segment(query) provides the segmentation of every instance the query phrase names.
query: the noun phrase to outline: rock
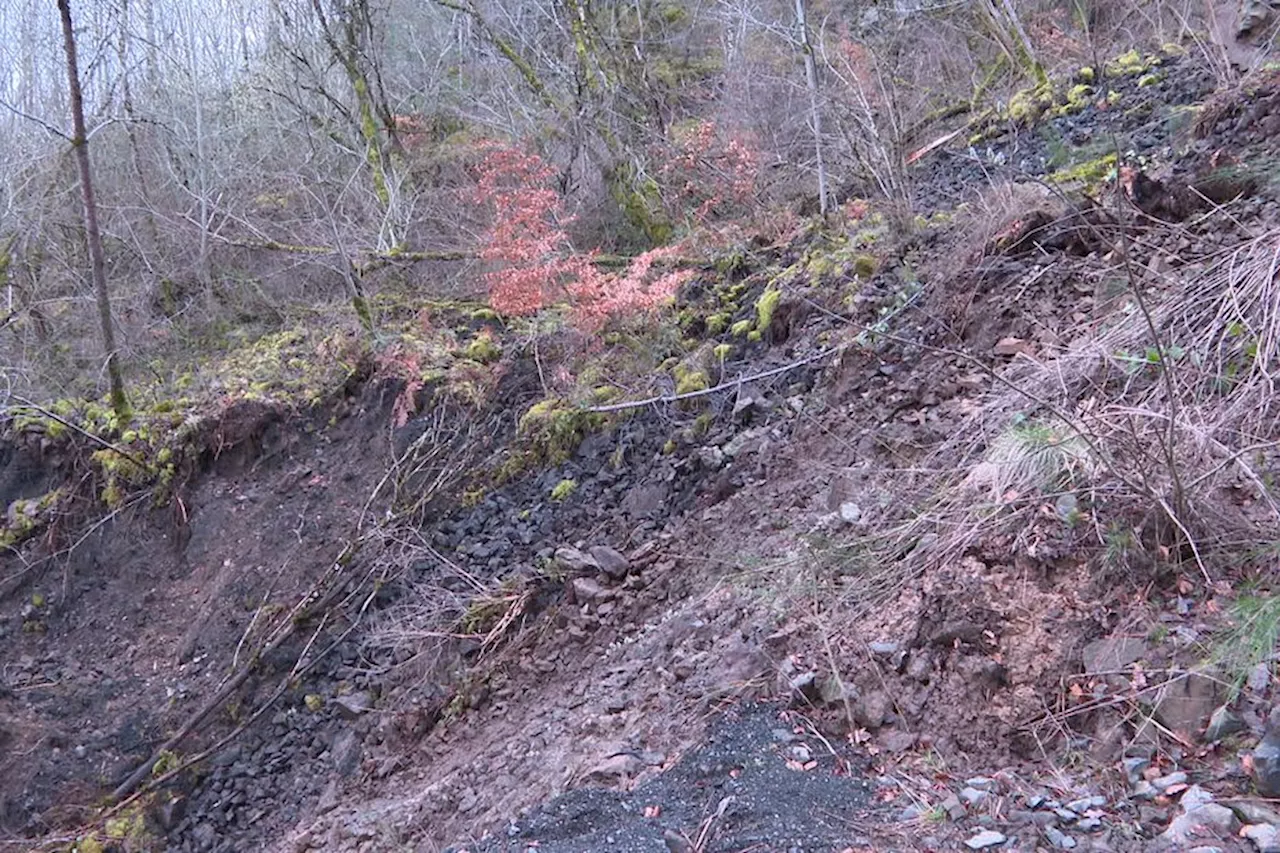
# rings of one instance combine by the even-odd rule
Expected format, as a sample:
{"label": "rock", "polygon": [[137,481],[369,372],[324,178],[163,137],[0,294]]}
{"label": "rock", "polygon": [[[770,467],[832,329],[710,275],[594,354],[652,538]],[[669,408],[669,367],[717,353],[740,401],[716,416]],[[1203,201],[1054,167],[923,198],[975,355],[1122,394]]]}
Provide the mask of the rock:
{"label": "rock", "polygon": [[1086,676],[1093,676],[1118,673],[1133,663],[1143,658],[1147,652],[1147,643],[1144,639],[1120,636],[1103,639],[1086,645],[1082,651],[1082,660]]}
{"label": "rock", "polygon": [[875,730],[882,726],[892,711],[892,700],[882,691],[871,691],[861,697],[854,705],[853,713],[855,721],[860,725],[870,730]]}
{"label": "rock", "polygon": [[643,768],[642,762],[634,755],[624,753],[610,756],[588,771],[586,777],[589,781],[606,784],[613,784],[633,776]]}
{"label": "rock", "polygon": [[882,657],[890,657],[898,653],[900,647],[898,643],[889,641],[876,641],[868,644],[868,647],[874,655]]}
{"label": "rock", "polygon": [[1130,785],[1136,785],[1141,780],[1143,771],[1150,765],[1150,759],[1145,757],[1137,756],[1123,759],[1122,764],[1122,768]]}
{"label": "rock", "polygon": [[1212,801],[1212,796],[1197,785],[1192,785],[1183,795],[1180,802],[1183,813],[1174,818],[1167,829],[1160,835],[1161,839],[1180,849],[1192,846],[1197,842],[1218,838],[1224,838],[1232,833],[1237,822],[1233,810]]}
{"label": "rock", "polygon": [[1242,718],[1230,710],[1225,704],[1215,709],[1211,715],[1204,736],[1205,741],[1210,743],[1218,741],[1230,735],[1245,730],[1247,726]]}
{"label": "rock", "polygon": [[967,811],[964,805],[956,795],[952,794],[942,801],[941,807],[952,821],[960,821],[966,816]]}
{"label": "rock", "polygon": [[1151,785],[1161,793],[1166,793],[1170,787],[1187,783],[1188,777],[1187,773],[1180,771],[1176,771],[1151,780]]}
{"label": "rock", "polygon": [[1256,694],[1261,694],[1266,690],[1270,683],[1271,679],[1270,667],[1268,663],[1264,662],[1258,664],[1250,670],[1247,680],[1247,684],[1250,690]]}
{"label": "rock", "polygon": [[554,559],[560,568],[570,573],[588,573],[599,571],[601,567],[592,556],[576,548],[566,546],[556,549]]}
{"label": "rock", "polygon": [[972,807],[980,804],[990,796],[989,792],[966,786],[959,793],[959,798],[967,805]]}
{"label": "rock", "polygon": [[843,502],[839,508],[839,514],[842,521],[850,525],[857,525],[862,519],[862,510],[858,504],[851,502]]}
{"label": "rock", "polygon": [[340,777],[350,776],[358,768],[362,754],[362,746],[359,738],[354,731],[347,729],[336,737],[330,750],[331,756],[335,770]]}
{"label": "rock", "polygon": [[1232,801],[1230,805],[1243,823],[1252,824],[1265,823],[1280,826],[1280,812],[1266,804],[1258,801],[1242,800]]}
{"label": "rock", "polygon": [[1064,833],[1055,826],[1049,825],[1044,828],[1044,833],[1046,840],[1056,848],[1067,850],[1074,849],[1078,842],[1070,836]]}
{"label": "rock", "polygon": [[965,780],[965,786],[987,792],[994,791],[998,784],[996,780],[989,777],[979,776],[970,778]]}
{"label": "rock", "polygon": [[851,685],[846,683],[834,674],[822,680],[820,687],[819,697],[823,703],[831,705],[842,703],[846,701],[856,701],[859,695],[857,690]]}
{"label": "rock", "polygon": [[603,573],[614,580],[623,580],[630,570],[630,564],[626,557],[611,547],[599,545],[589,549],[589,554]]}
{"label": "rock", "polygon": [[885,731],[881,736],[881,743],[884,749],[891,753],[898,754],[912,749],[918,741],[918,735],[910,732],[895,730]]}
{"label": "rock", "polygon": [[634,519],[650,516],[662,510],[668,497],[668,487],[665,483],[641,484],[631,489],[622,500],[621,505],[623,512]]}
{"label": "rock", "polygon": [[1107,801],[1105,797],[1101,796],[1092,796],[1088,797],[1082,797],[1067,803],[1065,807],[1078,814],[1083,814],[1091,809],[1101,808],[1106,805]]}
{"label": "rock", "polygon": [[697,453],[699,461],[703,467],[712,470],[720,469],[726,462],[726,455],[720,447],[716,446],[700,447]]}
{"label": "rock", "polygon": [[1280,829],[1270,824],[1253,824],[1245,826],[1241,831],[1239,835],[1250,840],[1259,853],[1280,853]]}
{"label": "rock", "polygon": [[336,697],[333,701],[333,705],[337,708],[340,714],[348,719],[355,719],[370,711],[373,707],[373,696],[367,691],[359,691]]}
{"label": "rock", "polygon": [[992,830],[984,830],[968,839],[965,843],[968,848],[974,850],[982,850],[998,846],[1004,844],[1007,840],[1006,836],[999,832]]}
{"label": "rock", "polygon": [[1252,754],[1255,782],[1258,792],[1265,797],[1272,798],[1280,796],[1280,725],[1277,725],[1276,712],[1273,711],[1263,738]]}
{"label": "rock", "polygon": [[1173,731],[1193,736],[1202,729],[1218,704],[1218,688],[1215,681],[1195,673],[1191,673],[1164,686],[1159,692],[1153,704],[1153,712],[1164,725]]}
{"label": "rock", "polygon": [[812,671],[806,671],[795,676],[789,681],[788,685],[793,694],[794,699],[801,702],[818,703],[821,699],[821,689],[818,683],[817,674]]}
{"label": "rock", "polygon": [[575,601],[580,604],[604,601],[611,597],[610,593],[595,580],[587,577],[579,577],[572,580],[571,587]]}
{"label": "rock", "polygon": [[750,420],[756,409],[759,403],[758,394],[743,387],[740,391],[732,411],[732,416],[736,421],[746,422]]}

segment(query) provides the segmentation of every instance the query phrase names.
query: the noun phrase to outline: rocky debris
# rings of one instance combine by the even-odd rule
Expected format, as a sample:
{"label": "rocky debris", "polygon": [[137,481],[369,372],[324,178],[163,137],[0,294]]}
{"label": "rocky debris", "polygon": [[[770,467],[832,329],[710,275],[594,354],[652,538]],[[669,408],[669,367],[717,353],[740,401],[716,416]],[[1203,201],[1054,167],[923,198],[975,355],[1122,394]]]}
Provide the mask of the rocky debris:
{"label": "rocky debris", "polygon": [[341,714],[349,719],[355,719],[372,710],[374,703],[372,694],[367,691],[359,691],[357,692],[336,697],[333,701],[333,705]]}
{"label": "rocky debris", "polygon": [[966,840],[965,845],[972,850],[983,850],[996,847],[1005,844],[1007,837],[1003,834],[997,831],[991,830],[984,830]]}
{"label": "rocky debris", "polygon": [[614,581],[624,580],[630,570],[630,564],[626,557],[611,547],[597,544],[589,549],[590,556],[602,572]]}
{"label": "rocky debris", "polygon": [[1175,732],[1190,736],[1196,735],[1203,729],[1220,702],[1218,681],[1196,673],[1188,673],[1183,677],[1174,679],[1160,690],[1153,704],[1153,712],[1166,727]]}
{"label": "rocky debris", "polygon": [[1280,829],[1271,824],[1251,824],[1243,827],[1240,832],[1241,837],[1248,839],[1259,853],[1280,853]]}
{"label": "rocky debris", "polygon": [[1209,743],[1217,742],[1229,736],[1247,730],[1247,725],[1244,720],[1225,705],[1217,707],[1211,715],[1204,736],[1204,740]]}
{"label": "rocky debris", "polygon": [[1231,809],[1213,801],[1213,796],[1197,785],[1192,785],[1183,794],[1179,802],[1182,813],[1176,816],[1160,837],[1166,843],[1173,845],[1175,849],[1184,849],[1206,841],[1222,840],[1231,836],[1237,825],[1237,820]]}
{"label": "rocky debris", "polygon": [[1259,793],[1266,797],[1280,797],[1280,708],[1276,708],[1270,715],[1263,738],[1252,753],[1252,764],[1256,787]]}

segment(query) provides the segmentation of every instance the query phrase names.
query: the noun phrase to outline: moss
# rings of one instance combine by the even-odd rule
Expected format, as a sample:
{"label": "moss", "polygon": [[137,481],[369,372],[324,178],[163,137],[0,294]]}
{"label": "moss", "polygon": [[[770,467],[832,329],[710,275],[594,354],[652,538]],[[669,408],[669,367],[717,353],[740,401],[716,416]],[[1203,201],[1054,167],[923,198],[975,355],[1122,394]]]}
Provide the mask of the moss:
{"label": "moss", "polygon": [[1104,71],[1107,77],[1119,77],[1142,73],[1148,69],[1152,63],[1144,60],[1137,48],[1107,61],[1104,65]]}
{"label": "moss", "polygon": [[695,419],[692,428],[692,432],[693,436],[699,438],[706,435],[710,430],[710,428],[714,422],[714,416],[708,412],[704,412]]}
{"label": "moss", "polygon": [[499,320],[499,315],[489,307],[482,307],[472,311],[470,315],[472,320],[480,322],[495,322]]}
{"label": "moss", "polygon": [[477,487],[464,490],[461,498],[461,502],[464,507],[469,508],[477,506],[485,497],[485,489],[481,487]]}
{"label": "moss", "polygon": [[482,333],[474,338],[463,351],[466,358],[472,361],[482,364],[488,364],[498,361],[502,355],[502,349],[489,333]]}
{"label": "moss", "polygon": [[1067,92],[1065,107],[1073,111],[1078,111],[1083,109],[1091,104],[1095,94],[1095,90],[1092,86],[1084,84],[1079,84],[1071,87]]}
{"label": "moss", "polygon": [[1047,86],[1037,86],[1036,88],[1019,91],[1011,98],[1007,108],[1007,115],[1009,119],[1016,123],[1027,125],[1033,124],[1047,110],[1054,106],[1054,98],[1052,88]]}
{"label": "moss", "polygon": [[710,315],[706,318],[705,325],[706,333],[714,335],[721,334],[728,326],[731,319],[731,315],[727,313],[719,313]]}
{"label": "moss", "polygon": [[1141,88],[1157,85],[1164,80],[1164,75],[1159,73],[1148,73],[1139,78],[1137,85]]}
{"label": "moss", "polygon": [[551,490],[550,495],[552,501],[561,502],[567,499],[577,491],[578,485],[577,480],[565,478],[558,482]]}
{"label": "moss", "polygon": [[755,328],[759,331],[767,331],[771,326],[775,311],[781,299],[781,291],[775,288],[766,288],[756,304],[757,323]]}
{"label": "moss", "polygon": [[1096,74],[1095,69],[1091,66],[1085,66],[1076,71],[1075,80],[1084,84],[1090,84],[1094,82],[1096,78]]}
{"label": "moss", "polygon": [[854,261],[853,270],[855,277],[864,281],[872,278],[878,270],[878,260],[873,256],[865,254],[861,254],[856,257]]}
{"label": "moss", "polygon": [[571,405],[562,398],[549,398],[534,405],[521,416],[518,426],[518,435],[526,444],[539,462],[559,463],[567,459],[577,448],[591,428],[603,420]]}
{"label": "moss", "polygon": [[672,455],[677,449],[677,442],[673,439],[668,439],[664,444],[661,451],[665,455]]}
{"label": "moss", "polygon": [[731,344],[723,343],[714,347],[713,352],[714,355],[719,362],[723,364],[731,354],[733,350],[733,346]]}
{"label": "moss", "polygon": [[682,395],[705,390],[710,387],[710,381],[705,371],[689,368],[684,365],[677,365],[673,375],[676,381],[676,395]]}
{"label": "moss", "polygon": [[1108,178],[1115,170],[1117,159],[1114,152],[1093,160],[1090,160],[1056,172],[1047,177],[1049,181],[1055,183],[1080,183],[1086,186],[1090,186]]}
{"label": "moss", "polygon": [[95,833],[80,839],[74,849],[74,853],[105,853],[106,849]]}
{"label": "moss", "polygon": [[760,342],[762,339],[762,334],[760,330],[754,329],[747,334],[747,341],[753,343]]}
{"label": "moss", "polygon": [[735,337],[740,337],[748,334],[752,327],[752,321],[748,320],[743,320],[734,323],[730,329],[730,334]]}

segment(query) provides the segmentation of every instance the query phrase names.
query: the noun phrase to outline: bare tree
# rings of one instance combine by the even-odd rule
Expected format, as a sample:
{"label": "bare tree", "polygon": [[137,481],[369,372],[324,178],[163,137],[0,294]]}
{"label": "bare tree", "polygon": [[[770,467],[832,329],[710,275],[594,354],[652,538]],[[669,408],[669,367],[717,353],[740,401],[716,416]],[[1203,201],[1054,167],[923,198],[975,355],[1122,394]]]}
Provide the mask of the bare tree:
{"label": "bare tree", "polygon": [[106,358],[106,367],[109,379],[111,404],[122,426],[130,420],[131,414],[122,376],[115,339],[110,301],[106,278],[105,260],[92,181],[90,160],[77,58],[76,44],[69,0],[58,0],[67,65],[68,89],[73,125],[72,144],[78,164],[86,236],[91,263],[91,271]]}
{"label": "bare tree", "polygon": [[805,66],[806,80],[810,101],[810,120],[813,130],[820,214],[826,216],[828,203],[827,177],[823,152],[821,105],[816,63],[807,20],[805,0],[795,0],[795,10],[799,32],[799,38]]}

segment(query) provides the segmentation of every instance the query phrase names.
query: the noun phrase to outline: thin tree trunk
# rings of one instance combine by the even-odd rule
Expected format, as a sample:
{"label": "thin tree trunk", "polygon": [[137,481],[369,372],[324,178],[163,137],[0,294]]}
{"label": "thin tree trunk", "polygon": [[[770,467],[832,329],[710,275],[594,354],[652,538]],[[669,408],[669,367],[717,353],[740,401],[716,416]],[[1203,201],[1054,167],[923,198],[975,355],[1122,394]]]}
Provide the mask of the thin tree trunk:
{"label": "thin tree trunk", "polygon": [[825,217],[828,207],[827,175],[824,161],[819,86],[815,59],[809,33],[804,0],[795,0],[795,8],[806,72],[807,85],[810,99],[811,122],[814,138],[820,213]]}
{"label": "thin tree trunk", "polygon": [[106,358],[106,366],[109,378],[111,404],[122,426],[132,418],[119,364],[105,270],[105,261],[93,190],[87,134],[85,126],[82,94],[78,70],[76,46],[70,8],[70,0],[57,0],[62,26],[67,64],[69,92],[73,124],[72,146],[78,163],[84,213],[86,235],[91,262],[91,270]]}

